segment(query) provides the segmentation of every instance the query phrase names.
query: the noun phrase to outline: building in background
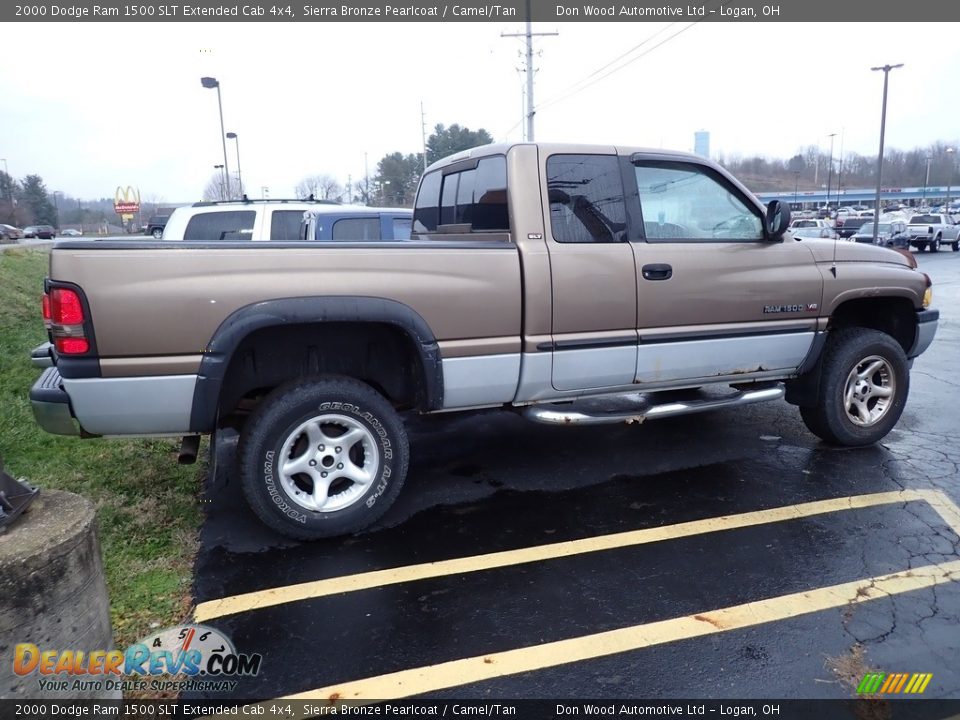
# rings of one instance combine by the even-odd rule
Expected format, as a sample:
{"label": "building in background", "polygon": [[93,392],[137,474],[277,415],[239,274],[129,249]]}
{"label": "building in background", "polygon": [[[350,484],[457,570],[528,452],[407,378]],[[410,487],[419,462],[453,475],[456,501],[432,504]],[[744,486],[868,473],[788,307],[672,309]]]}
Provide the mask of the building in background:
{"label": "building in background", "polygon": [[710,152],[709,148],[710,140],[710,135],[708,131],[702,130],[694,132],[694,153],[706,158],[710,158]]}

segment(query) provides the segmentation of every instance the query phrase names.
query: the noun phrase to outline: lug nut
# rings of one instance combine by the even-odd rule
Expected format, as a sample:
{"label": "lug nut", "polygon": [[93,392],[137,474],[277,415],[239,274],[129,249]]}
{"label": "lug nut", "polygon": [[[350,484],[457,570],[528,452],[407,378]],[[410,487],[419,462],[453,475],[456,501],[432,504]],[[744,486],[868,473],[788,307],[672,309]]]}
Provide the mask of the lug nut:
{"label": "lug nut", "polygon": [[309,462],[309,466],[314,467],[315,467],[317,463],[316,462],[315,460],[310,460]]}
{"label": "lug nut", "polygon": [[322,472],[321,475],[322,478],[326,478],[328,475],[328,473],[326,472]]}
{"label": "lug nut", "polygon": [[344,464],[340,463],[337,465],[337,469],[343,469],[343,465]]}
{"label": "lug nut", "polygon": [[318,446],[318,450],[321,452],[324,451],[325,447],[325,446],[321,444],[321,445]]}
{"label": "lug nut", "polygon": [[338,446],[335,449],[336,452],[339,453],[342,451],[342,448]]}

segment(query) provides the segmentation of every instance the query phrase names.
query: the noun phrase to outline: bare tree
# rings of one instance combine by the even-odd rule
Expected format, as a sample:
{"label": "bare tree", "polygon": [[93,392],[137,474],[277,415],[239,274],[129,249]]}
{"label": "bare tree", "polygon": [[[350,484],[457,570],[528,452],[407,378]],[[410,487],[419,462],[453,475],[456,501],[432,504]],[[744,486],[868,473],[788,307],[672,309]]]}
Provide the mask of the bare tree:
{"label": "bare tree", "polygon": [[202,199],[205,201],[221,201],[228,200],[223,173],[218,171],[211,176],[203,190]]}
{"label": "bare tree", "polygon": [[218,171],[211,176],[206,185],[203,191],[202,198],[205,201],[221,201],[242,198],[245,193],[245,188],[241,185],[236,177],[232,177],[231,182],[230,189],[233,194],[232,198],[227,196],[224,176],[222,172]]}
{"label": "bare tree", "polygon": [[311,196],[317,199],[341,201],[344,193],[344,189],[334,177],[328,174],[320,174],[303,178],[297,185],[295,189],[298,196],[304,198]]}

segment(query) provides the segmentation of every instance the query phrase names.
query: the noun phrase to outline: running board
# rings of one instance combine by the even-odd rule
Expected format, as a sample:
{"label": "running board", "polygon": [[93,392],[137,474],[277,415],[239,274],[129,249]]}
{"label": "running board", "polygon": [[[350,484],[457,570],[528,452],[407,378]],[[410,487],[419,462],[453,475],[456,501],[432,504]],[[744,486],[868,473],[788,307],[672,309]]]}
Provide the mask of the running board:
{"label": "running board", "polygon": [[527,406],[522,411],[523,416],[535,422],[554,425],[588,425],[626,423],[641,423],[648,419],[676,416],[779,399],[784,398],[785,390],[782,384],[757,389],[737,391],[720,396],[708,396],[702,393],[694,393],[694,398],[677,400],[677,393],[668,391],[657,393],[636,393],[574,402],[560,405],[556,404]]}

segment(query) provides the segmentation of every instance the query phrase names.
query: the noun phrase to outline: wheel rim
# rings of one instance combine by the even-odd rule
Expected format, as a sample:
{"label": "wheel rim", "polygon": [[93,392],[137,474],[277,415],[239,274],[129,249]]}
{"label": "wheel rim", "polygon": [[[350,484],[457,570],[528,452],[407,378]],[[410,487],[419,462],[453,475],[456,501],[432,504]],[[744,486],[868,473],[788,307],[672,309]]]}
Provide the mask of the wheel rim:
{"label": "wheel rim", "polygon": [[279,474],[282,488],[291,501],[310,511],[328,513],[344,509],[359,501],[379,474],[380,457],[377,442],[368,428],[353,418],[337,414],[324,414],[312,418],[302,423],[288,435],[281,448]]}
{"label": "wheel rim", "polygon": [[874,355],[861,360],[850,372],[845,385],[844,406],[848,419],[854,424],[861,427],[871,427],[883,419],[889,410],[896,392],[896,380],[892,366],[886,359]]}

